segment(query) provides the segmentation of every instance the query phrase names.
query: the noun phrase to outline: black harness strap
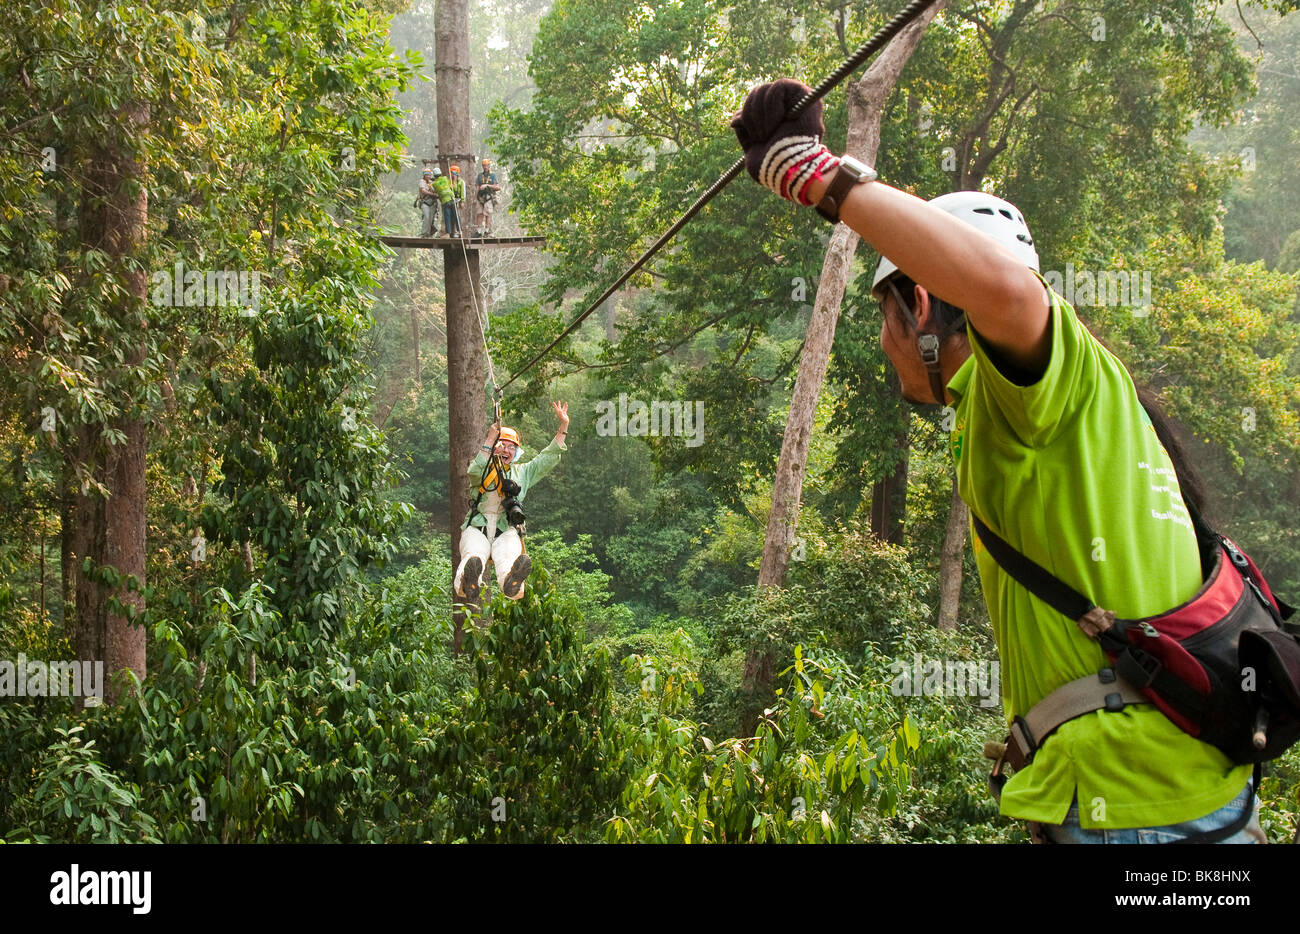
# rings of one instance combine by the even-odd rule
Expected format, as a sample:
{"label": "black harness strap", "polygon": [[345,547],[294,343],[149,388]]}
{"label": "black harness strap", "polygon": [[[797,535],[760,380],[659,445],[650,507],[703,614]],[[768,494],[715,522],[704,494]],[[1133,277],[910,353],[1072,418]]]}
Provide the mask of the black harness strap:
{"label": "black harness strap", "polygon": [[1001,567],[1035,596],[1071,620],[1078,620],[1087,615],[1095,606],[1091,601],[1025,556],[995,533],[972,511],[972,520],[979,539]]}

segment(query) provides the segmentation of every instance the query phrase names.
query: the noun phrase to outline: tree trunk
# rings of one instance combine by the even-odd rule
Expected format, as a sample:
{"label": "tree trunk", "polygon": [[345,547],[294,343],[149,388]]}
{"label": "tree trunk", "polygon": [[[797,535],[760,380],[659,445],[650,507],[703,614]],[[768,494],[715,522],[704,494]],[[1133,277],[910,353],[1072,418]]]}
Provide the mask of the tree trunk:
{"label": "tree trunk", "polygon": [[904,432],[898,439],[902,456],[889,476],[873,484],[871,510],[871,528],[874,536],[878,541],[901,546],[904,542],[906,496],[909,459],[907,455],[907,437]]}
{"label": "tree trunk", "polygon": [[968,508],[957,492],[954,480],[954,487],[941,555],[940,572],[940,605],[938,623],[939,629],[954,629],[957,625],[963,574],[962,568],[969,517]]}
{"label": "tree trunk", "polygon": [[843,224],[835,226],[824,262],[817,294],[807,332],[786,424],[778,467],[773,483],[772,506],[769,515],[758,581],[760,587],[781,586],[784,582],[796,530],[803,481],[816,407],[826,370],[853,254],[860,237]]}
{"label": "tree trunk", "polygon": [[[824,378],[848,275],[859,236],[845,225],[836,225],[827,251],[793,393],[777,469],[758,580],[759,588],[783,585],[797,525],[803,480],[817,400]],[[884,104],[928,25],[944,4],[938,2],[891,41],[872,63],[863,77],[848,87],[849,114],[846,152],[873,165],[880,142],[880,123]],[[775,662],[770,648],[751,648],[746,659],[743,691],[765,693],[771,690]]]}
{"label": "tree trunk", "polygon": [[[464,251],[458,246],[443,250],[446,297],[449,415],[449,485],[452,575],[460,560],[459,545],[460,521],[468,507],[470,483],[465,471],[487,426],[482,395],[486,370],[477,307],[483,308],[477,251]],[[468,0],[437,0],[435,11],[435,64],[439,162],[471,152],[472,139],[469,107],[470,75]],[[459,653],[463,636],[463,613],[455,615],[453,643]]]}
{"label": "tree trunk", "polygon": [[61,617],[65,636],[75,645],[77,633],[75,603],[78,558],[74,539],[77,526],[74,518],[76,499],[76,484],[73,461],[65,461],[60,483],[60,533]]}
{"label": "tree trunk", "polygon": [[[123,691],[119,673],[128,668],[142,681],[146,676],[145,633],[142,623],[132,624],[127,613],[144,614],[146,507],[146,428],[133,387],[146,356],[145,331],[146,276],[139,270],[122,273],[127,297],[112,311],[113,325],[109,338],[124,347],[124,366],[116,372],[121,413],[108,426],[79,426],[75,453],[108,495],[88,487],[77,490],[71,539],[77,561],[89,558],[96,569],[112,569],[123,582],[109,587],[95,575],[76,574],[77,616],[75,643],[79,660],[104,662],[106,702],[113,703]],[[125,270],[127,262],[136,259],[146,233],[147,201],[143,166],[127,142],[142,135],[149,121],[148,105],[136,103],[123,106],[119,124],[124,136],[92,145],[79,216],[82,249],[102,251],[114,267]],[[123,440],[108,445],[103,427],[120,432]],[[112,356],[104,347],[103,359]]]}
{"label": "tree trunk", "polygon": [[874,537],[879,541],[902,546],[904,539],[909,452],[908,447],[908,420],[906,416],[906,401],[902,395],[901,382],[895,373],[890,383],[891,393],[898,409],[903,412],[901,428],[895,438],[898,459],[891,474],[872,485],[871,528]]}

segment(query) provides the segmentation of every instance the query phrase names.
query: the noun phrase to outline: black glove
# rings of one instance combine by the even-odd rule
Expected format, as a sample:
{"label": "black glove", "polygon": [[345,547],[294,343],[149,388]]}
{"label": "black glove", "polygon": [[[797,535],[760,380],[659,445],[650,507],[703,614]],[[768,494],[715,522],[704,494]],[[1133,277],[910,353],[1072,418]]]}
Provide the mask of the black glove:
{"label": "black glove", "polygon": [[802,203],[808,203],[800,197],[807,182],[838,166],[838,161],[820,142],[825,130],[822,118],[823,105],[820,100],[814,102],[794,121],[786,121],[785,114],[812,89],[795,79],[785,78],[752,89],[740,111],[730,123],[744,151],[746,167],[752,178],[784,197]]}

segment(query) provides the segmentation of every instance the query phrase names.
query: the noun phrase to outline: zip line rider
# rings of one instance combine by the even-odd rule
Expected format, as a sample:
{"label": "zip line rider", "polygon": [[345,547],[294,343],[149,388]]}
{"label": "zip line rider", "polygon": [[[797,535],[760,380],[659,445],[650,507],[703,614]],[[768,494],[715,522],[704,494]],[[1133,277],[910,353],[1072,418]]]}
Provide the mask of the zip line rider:
{"label": "zip line rider", "polygon": [[501,426],[498,415],[468,469],[469,476],[477,481],[476,499],[463,525],[460,543],[461,561],[454,579],[455,593],[467,601],[478,603],[484,570],[489,559],[493,562],[501,591],[511,599],[521,599],[524,591],[524,582],[531,570],[531,560],[524,550],[525,519],[520,505],[533,485],[557,466],[564,450],[569,422],[566,402],[552,402],[560,425],[551,443],[526,463],[516,463],[522,452],[520,436],[515,429]]}
{"label": "zip line rider", "polygon": [[[824,145],[820,101],[789,123],[783,116],[810,89],[795,80],[785,79],[753,89],[733,122],[751,176],[783,197],[847,224],[882,255],[872,286],[883,313],[881,341],[909,401],[955,407],[951,446],[960,496],[992,530],[1057,577],[1125,619],[1157,614],[1190,600],[1203,583],[1198,548],[1183,496],[1194,496],[1189,473],[1178,463],[1179,485],[1168,472],[1171,462],[1125,368],[1080,322],[1074,310],[1038,273],[1038,257],[1028,228],[1015,206],[982,192],[957,192],[926,202],[876,180],[876,172],[851,157],[837,158]],[[1000,812],[1028,822],[1033,839],[1054,842],[1155,842],[1185,838],[1245,821],[1250,804],[1250,765],[1234,765],[1220,750],[1183,732],[1152,704],[1128,704],[1117,710],[1096,709],[1063,722],[1001,789]],[[1097,643],[1007,575],[976,537],[974,554],[1001,661],[1003,701],[1008,724],[1068,682],[1093,676],[1111,664]],[[1224,842],[1264,842],[1257,815]]]}

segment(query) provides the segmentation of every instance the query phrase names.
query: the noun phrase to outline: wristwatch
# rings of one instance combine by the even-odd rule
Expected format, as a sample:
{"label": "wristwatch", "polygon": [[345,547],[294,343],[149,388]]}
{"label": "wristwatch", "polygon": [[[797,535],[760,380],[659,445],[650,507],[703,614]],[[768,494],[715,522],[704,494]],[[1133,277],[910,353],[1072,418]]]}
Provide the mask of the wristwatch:
{"label": "wristwatch", "polygon": [[877,172],[871,167],[851,156],[845,154],[842,158],[836,174],[827,188],[822,199],[816,206],[818,213],[832,223],[838,223],[840,210],[852,187],[860,183],[874,181],[878,176]]}

